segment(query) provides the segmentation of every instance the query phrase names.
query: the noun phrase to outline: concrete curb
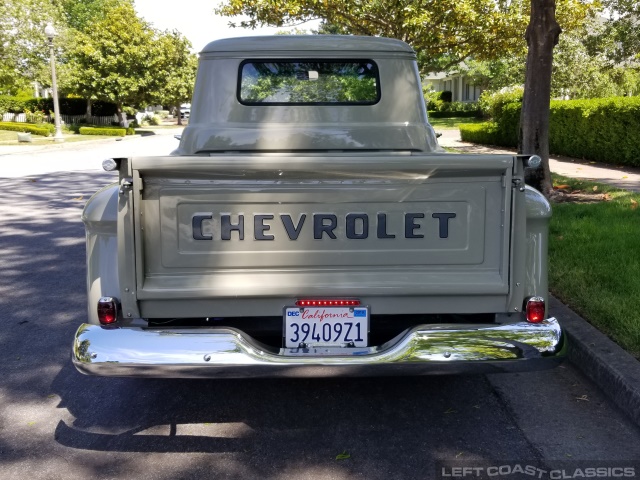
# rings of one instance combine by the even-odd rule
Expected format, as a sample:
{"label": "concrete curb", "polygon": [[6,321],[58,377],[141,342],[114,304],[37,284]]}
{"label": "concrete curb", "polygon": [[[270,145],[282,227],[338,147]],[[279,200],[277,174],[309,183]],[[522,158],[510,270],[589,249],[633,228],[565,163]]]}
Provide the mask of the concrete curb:
{"label": "concrete curb", "polygon": [[640,362],[615,343],[585,320],[555,298],[551,297],[550,308],[551,314],[558,319],[566,333],[569,341],[568,358],[575,366],[600,387],[607,397],[637,424],[640,425]]}

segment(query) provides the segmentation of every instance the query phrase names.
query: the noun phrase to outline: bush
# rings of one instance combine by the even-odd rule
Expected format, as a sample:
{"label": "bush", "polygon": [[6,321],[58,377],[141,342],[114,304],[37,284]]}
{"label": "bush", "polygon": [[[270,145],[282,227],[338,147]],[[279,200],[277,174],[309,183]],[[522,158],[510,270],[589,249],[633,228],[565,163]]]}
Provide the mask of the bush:
{"label": "bush", "polygon": [[53,133],[54,129],[52,125],[47,126],[47,124],[36,125],[32,124],[15,122],[0,122],[0,130],[4,130],[20,132],[28,132],[33,134],[47,137]]}
{"label": "bush", "polygon": [[440,92],[426,92],[424,96],[428,111],[430,116],[434,118],[441,118],[456,117],[460,116],[465,117],[476,117],[481,115],[477,102],[454,102],[442,100],[445,98],[452,92]]}
{"label": "bush", "polygon": [[19,97],[1,95],[0,98],[0,115],[7,113],[20,113],[24,112],[25,108],[26,99]]}
{"label": "bush", "polygon": [[[86,100],[81,98],[59,98],[60,113],[64,115],[82,115],[86,113]],[[34,112],[43,111],[48,112],[54,110],[53,102],[53,98],[31,98],[25,101],[25,109]]]}
{"label": "bush", "polygon": [[452,102],[452,92],[450,91],[443,91],[441,92],[440,93],[440,98],[444,103]]}
{"label": "bush", "polygon": [[155,115],[148,117],[149,124],[153,126],[157,126],[161,124],[161,119],[159,116]]}
{"label": "bush", "polygon": [[[452,102],[452,92],[448,91],[438,91],[436,92],[425,92],[424,97],[427,104],[427,109],[430,111],[460,111],[477,110],[477,106],[473,103]],[[463,107],[466,105],[472,105],[472,107]]]}
{"label": "bush", "polygon": [[53,135],[55,132],[55,128],[54,124],[48,123],[45,123],[41,124],[35,125],[40,128],[44,128],[48,130],[51,135]]}
{"label": "bush", "polygon": [[429,111],[428,113],[429,117],[434,118],[450,118],[454,117],[475,118],[480,118],[482,115],[482,111],[475,109],[469,110],[463,110],[441,111]]}
{"label": "bush", "polygon": [[521,104],[523,96],[524,90],[523,86],[513,86],[511,87],[506,87],[496,92],[485,91],[481,95],[478,104],[481,111],[495,122],[500,123],[504,107],[509,104]]}
{"label": "bush", "polygon": [[132,127],[128,127],[126,130],[126,135],[135,135],[136,133],[134,128]]}
{"label": "bush", "polygon": [[94,101],[92,104],[92,116],[111,116],[117,114],[117,105],[113,103],[101,101]]}
{"label": "bush", "polygon": [[126,134],[126,128],[112,128],[90,127],[80,127],[78,132],[82,135],[98,135],[117,136],[124,137]]}
{"label": "bush", "polygon": [[63,127],[63,131],[68,131],[66,132],[71,133],[78,134],[81,127],[81,125],[79,124],[65,124]]}

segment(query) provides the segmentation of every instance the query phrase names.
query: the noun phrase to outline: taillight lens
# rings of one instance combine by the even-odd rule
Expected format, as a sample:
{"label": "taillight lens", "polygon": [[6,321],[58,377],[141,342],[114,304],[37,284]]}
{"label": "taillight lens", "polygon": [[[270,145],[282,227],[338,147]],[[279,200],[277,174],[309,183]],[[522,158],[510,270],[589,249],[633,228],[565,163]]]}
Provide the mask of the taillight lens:
{"label": "taillight lens", "polygon": [[115,323],[117,319],[117,303],[115,299],[111,297],[103,297],[99,299],[97,309],[99,322],[104,325],[109,325]]}
{"label": "taillight lens", "polygon": [[358,306],[361,304],[360,300],[348,299],[301,299],[296,301],[296,306],[301,307],[329,306]]}
{"label": "taillight lens", "polygon": [[545,300],[541,297],[533,297],[528,300],[526,307],[526,317],[528,322],[533,323],[539,323],[543,321],[545,317]]}

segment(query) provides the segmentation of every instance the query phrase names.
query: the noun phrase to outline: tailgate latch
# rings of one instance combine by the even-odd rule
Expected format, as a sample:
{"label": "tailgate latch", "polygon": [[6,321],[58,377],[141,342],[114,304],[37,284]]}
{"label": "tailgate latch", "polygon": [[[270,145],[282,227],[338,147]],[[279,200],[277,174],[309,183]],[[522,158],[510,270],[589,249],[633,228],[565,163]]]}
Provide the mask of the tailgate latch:
{"label": "tailgate latch", "polygon": [[119,191],[121,195],[125,195],[129,193],[132,190],[133,186],[133,179],[130,177],[125,177],[121,180],[120,185],[120,189]]}
{"label": "tailgate latch", "polygon": [[524,192],[525,190],[525,185],[522,179],[518,178],[513,178],[512,181],[513,187],[518,189],[520,192]]}

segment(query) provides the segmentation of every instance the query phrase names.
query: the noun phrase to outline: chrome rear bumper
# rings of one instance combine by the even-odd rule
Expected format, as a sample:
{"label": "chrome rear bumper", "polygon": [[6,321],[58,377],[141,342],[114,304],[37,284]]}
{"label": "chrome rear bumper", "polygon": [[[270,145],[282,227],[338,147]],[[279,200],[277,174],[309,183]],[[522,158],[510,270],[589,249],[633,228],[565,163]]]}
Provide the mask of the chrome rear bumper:
{"label": "chrome rear bumper", "polygon": [[318,348],[304,349],[274,349],[260,344],[239,330],[230,328],[163,329],[153,328],[118,328],[84,324],[76,332],[72,356],[74,365],[81,373],[108,376],[175,377],[212,377],[227,378],[240,377],[365,376],[370,375],[487,373],[537,370],[554,367],[563,360],[566,348],[564,336],[556,318],[550,318],[540,324],[520,323],[501,325],[422,325],[405,332],[383,345],[377,347],[344,349]]}

